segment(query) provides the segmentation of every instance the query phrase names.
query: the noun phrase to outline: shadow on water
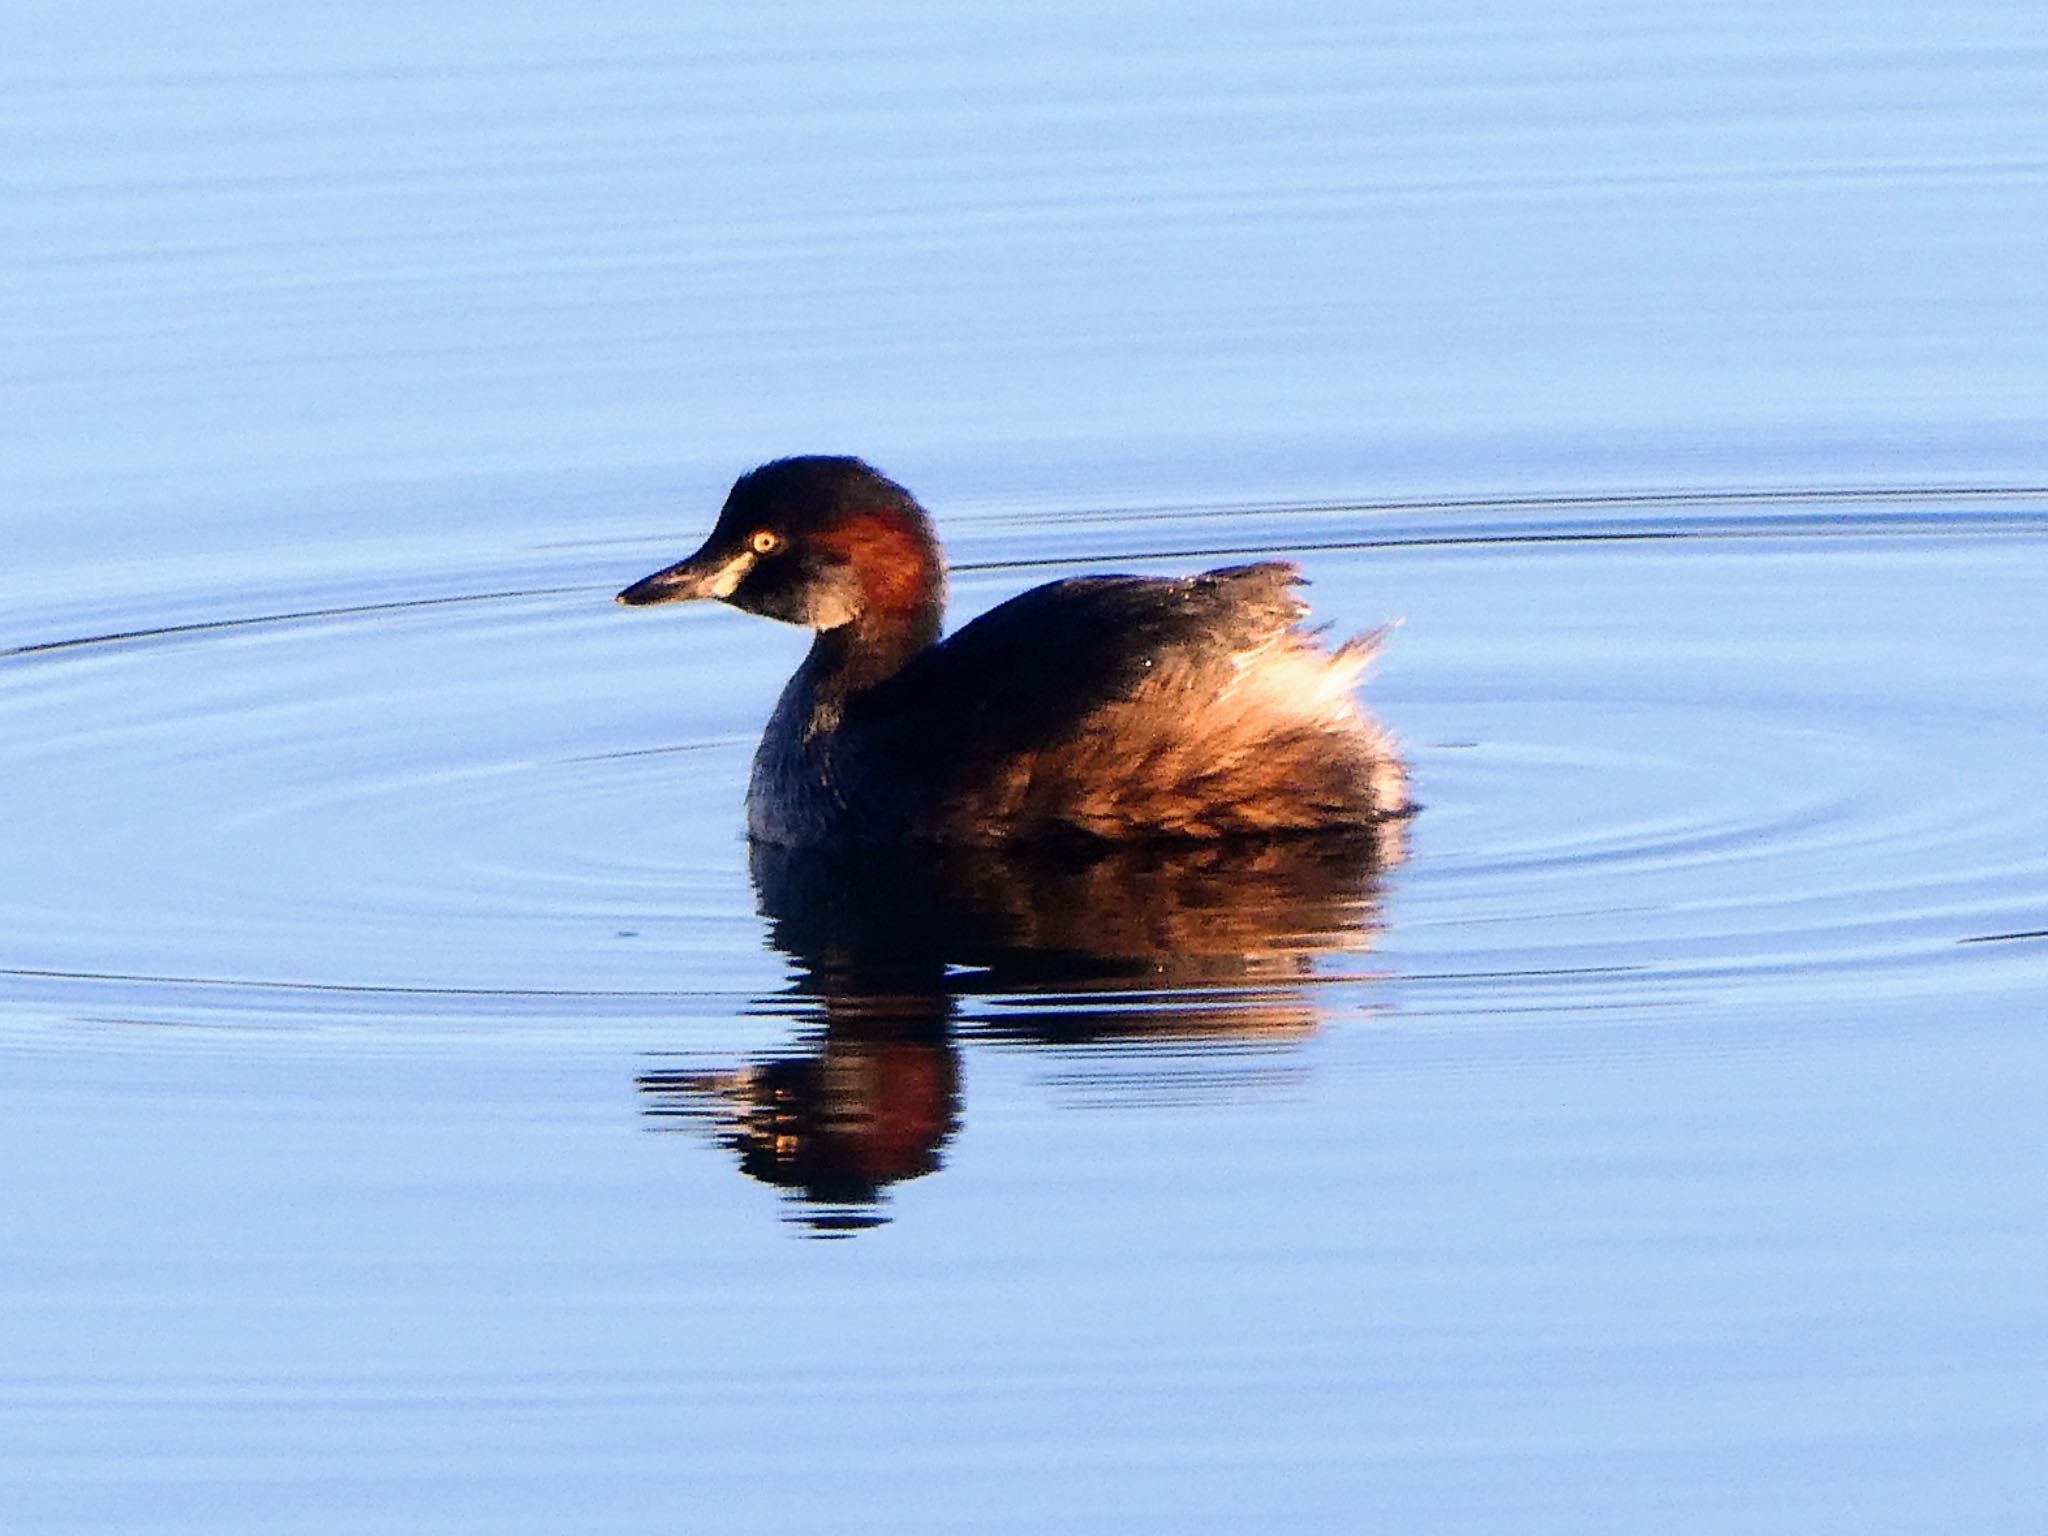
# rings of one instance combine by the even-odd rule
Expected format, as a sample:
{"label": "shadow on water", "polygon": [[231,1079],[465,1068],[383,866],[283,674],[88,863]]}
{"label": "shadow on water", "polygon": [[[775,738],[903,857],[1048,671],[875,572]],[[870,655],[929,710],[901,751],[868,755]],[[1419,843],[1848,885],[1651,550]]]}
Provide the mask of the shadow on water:
{"label": "shadow on water", "polygon": [[[1361,837],[1085,850],[899,850],[823,856],[755,846],[750,868],[771,943],[796,964],[789,991],[760,999],[759,1009],[800,1026],[790,1048],[728,1070],[651,1070],[637,1080],[651,1118],[708,1134],[736,1155],[742,1172],[791,1194],[791,1218],[818,1236],[840,1236],[881,1224],[886,1186],[936,1171],[962,1122],[960,1043],[967,1039],[1061,1046],[1166,1041],[1225,1046],[1310,1035],[1323,1019],[1312,992],[1319,956],[1368,948],[1378,931],[1381,877],[1402,855],[1403,826],[1394,822]],[[963,1004],[987,1000],[994,1019],[965,1018]]]}

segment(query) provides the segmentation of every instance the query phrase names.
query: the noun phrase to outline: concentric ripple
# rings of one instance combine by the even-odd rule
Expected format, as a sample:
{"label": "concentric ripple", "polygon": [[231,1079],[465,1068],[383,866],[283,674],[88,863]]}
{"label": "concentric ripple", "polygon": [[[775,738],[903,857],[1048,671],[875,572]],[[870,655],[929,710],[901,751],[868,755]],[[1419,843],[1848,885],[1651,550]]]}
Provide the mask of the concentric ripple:
{"label": "concentric ripple", "polygon": [[[2048,922],[2048,820],[2038,788],[2048,624],[2038,597],[2048,526],[2027,496],[1805,498],[1230,511],[1230,541],[1203,538],[1216,519],[1189,512],[1165,551],[1146,516],[1057,524],[1069,560],[1185,568],[1210,555],[1307,554],[1319,615],[1342,629],[1406,619],[1370,695],[1411,748],[1423,801],[1377,940],[1387,997],[1406,1013],[1637,1006],[1789,987],[1946,987],[1999,972]],[[54,596],[71,627],[21,635],[0,663],[0,751],[15,823],[0,964],[25,1017],[355,1014],[445,1020],[661,1013],[686,998],[754,996],[782,982],[748,876],[737,811],[752,740],[802,637],[718,610],[631,616],[611,607],[608,590],[658,548],[578,551],[549,572],[536,543],[483,570],[472,549],[382,586],[337,549],[326,582],[278,612],[182,609],[175,624],[79,623],[80,593]],[[961,608],[982,607],[1060,561],[996,521],[955,529]]]}

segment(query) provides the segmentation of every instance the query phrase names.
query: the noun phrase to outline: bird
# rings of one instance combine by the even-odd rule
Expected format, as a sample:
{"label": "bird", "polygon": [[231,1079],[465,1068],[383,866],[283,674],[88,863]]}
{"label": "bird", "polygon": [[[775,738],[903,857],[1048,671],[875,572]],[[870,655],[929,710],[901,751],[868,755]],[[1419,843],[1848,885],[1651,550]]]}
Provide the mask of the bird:
{"label": "bird", "polygon": [[1015,595],[942,639],[947,567],[931,516],[905,488],[856,456],[802,455],[767,462],[737,478],[702,548],[617,593],[626,606],[708,599],[815,631],[814,643],[776,703],[753,761],[746,803],[747,833],[759,843],[797,850],[885,845],[1078,846],[1357,833],[1411,812],[1407,771],[1393,736],[1361,706],[1355,689],[1386,630],[1326,646],[1296,589],[1304,580],[1293,562],[1260,561],[1179,577],[1088,575],[1055,581]]}

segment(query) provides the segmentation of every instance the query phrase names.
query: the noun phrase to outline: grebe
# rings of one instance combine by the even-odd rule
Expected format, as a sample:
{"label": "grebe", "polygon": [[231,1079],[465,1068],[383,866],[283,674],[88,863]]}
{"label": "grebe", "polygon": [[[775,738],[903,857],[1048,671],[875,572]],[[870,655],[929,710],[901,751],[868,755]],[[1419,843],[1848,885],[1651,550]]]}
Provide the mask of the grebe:
{"label": "grebe", "polygon": [[803,456],[773,461],[739,477],[702,549],[617,594],[628,605],[706,598],[813,629],[817,639],[777,704],[754,759],[746,810],[751,837],[784,848],[910,843],[991,844],[1201,839],[1354,831],[1409,811],[1405,769],[1390,735],[1360,706],[1353,689],[1380,641],[1378,631],[1327,649],[1305,628],[1298,567],[1281,561],[1231,566],[1180,579],[1108,574],[1056,581],[1011,598],[941,641],[946,567],[929,517],[907,490],[855,457]]}

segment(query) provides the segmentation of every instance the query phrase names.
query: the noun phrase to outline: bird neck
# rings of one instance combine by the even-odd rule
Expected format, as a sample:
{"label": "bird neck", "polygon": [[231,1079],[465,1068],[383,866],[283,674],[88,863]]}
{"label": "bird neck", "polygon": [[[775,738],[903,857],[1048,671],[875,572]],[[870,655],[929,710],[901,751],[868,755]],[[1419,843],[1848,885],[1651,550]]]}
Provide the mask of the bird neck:
{"label": "bird neck", "polygon": [[888,679],[939,639],[941,610],[936,602],[907,609],[868,611],[846,624],[819,631],[801,670],[811,700],[812,730],[834,726],[850,698]]}

